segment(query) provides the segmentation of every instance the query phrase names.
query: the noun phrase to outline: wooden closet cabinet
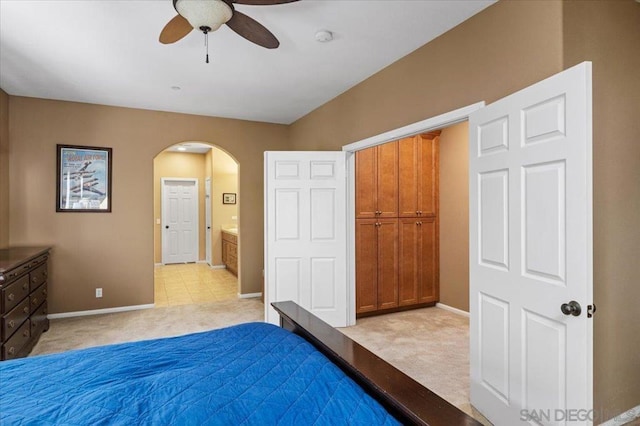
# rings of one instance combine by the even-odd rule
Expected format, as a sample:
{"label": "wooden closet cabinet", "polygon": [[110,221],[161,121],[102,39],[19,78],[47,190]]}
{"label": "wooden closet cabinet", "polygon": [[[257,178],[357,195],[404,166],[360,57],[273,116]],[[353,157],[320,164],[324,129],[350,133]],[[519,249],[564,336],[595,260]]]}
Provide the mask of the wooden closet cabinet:
{"label": "wooden closet cabinet", "polygon": [[392,142],[356,152],[356,211],[356,219],[366,219],[390,217],[398,217],[398,142]]}
{"label": "wooden closet cabinet", "polygon": [[399,219],[399,283],[398,306],[404,306],[436,302],[439,297],[439,272],[438,233],[437,219],[432,217],[424,218],[405,218]]}
{"label": "wooden closet cabinet", "polygon": [[384,219],[356,219],[356,314],[398,307],[398,219]]}
{"label": "wooden closet cabinet", "polygon": [[356,152],[356,314],[361,316],[425,306],[436,303],[439,297],[439,273],[438,188],[439,184],[438,153],[439,131],[419,135]]}
{"label": "wooden closet cabinet", "polygon": [[439,172],[438,163],[438,152],[440,131],[436,131],[402,139],[398,143],[399,179],[398,189],[399,217],[432,217],[437,215],[438,205]]}

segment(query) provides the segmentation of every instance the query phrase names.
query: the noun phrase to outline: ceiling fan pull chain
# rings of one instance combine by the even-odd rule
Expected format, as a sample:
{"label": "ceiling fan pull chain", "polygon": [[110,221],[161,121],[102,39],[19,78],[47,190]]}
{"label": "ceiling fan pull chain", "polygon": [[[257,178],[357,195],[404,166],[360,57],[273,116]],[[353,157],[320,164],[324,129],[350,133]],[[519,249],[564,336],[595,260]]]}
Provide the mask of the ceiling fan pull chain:
{"label": "ceiling fan pull chain", "polygon": [[206,56],[206,62],[208,65],[209,61],[209,57],[208,40],[208,31],[204,31],[205,38]]}

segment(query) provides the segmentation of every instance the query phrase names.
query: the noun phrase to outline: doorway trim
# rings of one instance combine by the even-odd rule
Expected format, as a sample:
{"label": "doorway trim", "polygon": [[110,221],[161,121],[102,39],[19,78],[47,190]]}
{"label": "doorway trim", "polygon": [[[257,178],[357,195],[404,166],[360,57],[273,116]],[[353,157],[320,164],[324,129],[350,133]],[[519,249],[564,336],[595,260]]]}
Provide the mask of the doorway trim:
{"label": "doorway trim", "polygon": [[205,235],[205,263],[210,267],[212,267],[212,234],[211,223],[212,219],[211,202],[211,178],[206,176],[205,181],[205,229],[204,227]]}
{"label": "doorway trim", "polygon": [[161,180],[160,194],[161,200],[161,211],[160,209],[161,217],[161,260],[163,265],[167,264],[165,255],[166,247],[165,248],[166,240],[164,228],[166,223],[165,208],[166,197],[164,195],[166,182],[193,182],[194,184],[196,197],[195,198],[194,220],[195,226],[195,234],[194,243],[195,262],[199,261],[199,246],[200,248],[199,239],[200,230],[199,219],[199,209],[200,205],[199,200],[199,187],[197,178],[182,178],[162,177]]}
{"label": "doorway trim", "polygon": [[346,152],[347,200],[347,272],[348,276],[347,281],[348,294],[347,307],[347,320],[349,325],[356,325],[355,299],[356,295],[355,274],[355,176],[355,153],[361,150],[418,134],[450,126],[468,120],[471,113],[484,107],[486,102],[482,101],[454,110],[377,135],[343,146],[341,150]]}

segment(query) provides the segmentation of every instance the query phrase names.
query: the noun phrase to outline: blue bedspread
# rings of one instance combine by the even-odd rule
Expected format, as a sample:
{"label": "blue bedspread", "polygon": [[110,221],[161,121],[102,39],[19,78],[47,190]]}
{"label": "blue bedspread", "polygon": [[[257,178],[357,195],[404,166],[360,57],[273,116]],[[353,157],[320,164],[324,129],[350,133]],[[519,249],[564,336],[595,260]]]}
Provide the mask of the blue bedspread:
{"label": "blue bedspread", "polygon": [[269,324],[249,323],[223,329],[177,337],[106,346],[10,361],[0,363],[0,425],[40,424],[45,425],[200,425],[205,424],[228,425],[256,424],[321,425],[389,425],[397,423],[384,409],[338,368],[306,341],[290,332]]}

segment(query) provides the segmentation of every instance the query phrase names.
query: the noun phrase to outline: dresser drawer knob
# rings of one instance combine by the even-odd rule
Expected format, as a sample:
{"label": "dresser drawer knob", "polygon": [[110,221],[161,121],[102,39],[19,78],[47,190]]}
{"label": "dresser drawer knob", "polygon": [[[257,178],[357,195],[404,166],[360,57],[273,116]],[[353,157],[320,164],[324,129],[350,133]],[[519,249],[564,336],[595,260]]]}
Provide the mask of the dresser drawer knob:
{"label": "dresser drawer knob", "polygon": [[27,291],[29,287],[27,282],[25,282],[22,287],[22,289],[26,291],[26,289]]}
{"label": "dresser drawer knob", "polygon": [[47,270],[44,270],[42,273],[43,276],[46,277],[47,277],[48,273]]}
{"label": "dresser drawer knob", "polygon": [[28,329],[25,329],[23,332],[23,337],[29,337],[29,335],[30,333]]}
{"label": "dresser drawer knob", "polygon": [[37,298],[33,298],[32,300],[32,304],[35,306],[37,306],[37,305],[39,301],[39,299]]}
{"label": "dresser drawer knob", "polygon": [[7,353],[11,355],[15,354],[15,347],[10,347],[7,351]]}
{"label": "dresser drawer knob", "polygon": [[35,277],[32,277],[31,281],[32,283],[36,283],[38,282],[38,278],[34,276]]}
{"label": "dresser drawer knob", "polygon": [[15,299],[15,295],[12,293],[11,293],[7,296],[7,300],[9,301],[13,301]]}
{"label": "dresser drawer knob", "polygon": [[29,312],[29,308],[30,307],[26,306],[23,308],[23,312],[26,314],[30,313]]}
{"label": "dresser drawer knob", "polygon": [[8,328],[12,328],[16,325],[15,324],[14,320],[10,320],[8,323]]}

